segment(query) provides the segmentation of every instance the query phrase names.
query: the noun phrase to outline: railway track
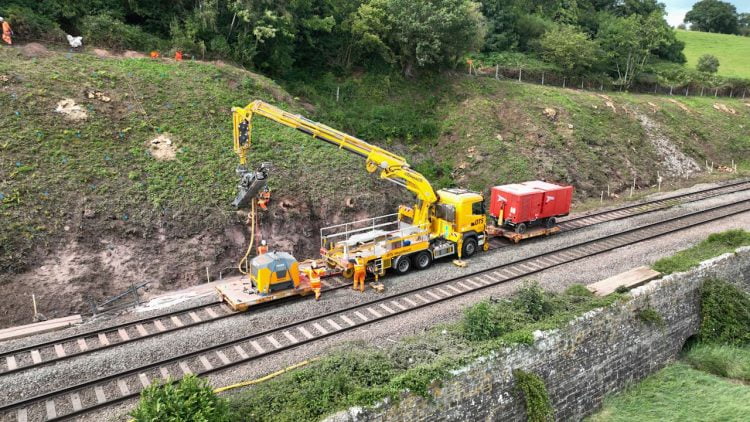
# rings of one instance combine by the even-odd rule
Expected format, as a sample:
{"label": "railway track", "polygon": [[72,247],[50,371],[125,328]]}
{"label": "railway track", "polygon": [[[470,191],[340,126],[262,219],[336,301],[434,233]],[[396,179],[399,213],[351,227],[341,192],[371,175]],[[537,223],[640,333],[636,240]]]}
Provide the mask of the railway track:
{"label": "railway track", "polygon": [[670,234],[687,228],[750,211],[750,201],[742,200],[598,238],[491,268],[350,307],[184,354],[28,398],[1,406],[0,415],[7,417],[15,416],[17,421],[38,420],[57,421],[75,417],[137,397],[142,389],[154,382],[160,382],[169,378],[178,379],[185,374],[193,373],[202,376],[250,362],[335,335],[475,292],[512,280],[522,278],[555,267],[623,247]]}
{"label": "railway track", "polygon": [[[181,310],[76,334],[68,337],[46,341],[6,351],[0,352],[0,376],[7,375],[83,356],[95,352],[166,334],[231,317],[237,314],[221,302],[217,301],[209,304],[200,305]],[[566,219],[559,224],[563,232],[571,231],[610,221],[614,221],[665,209],[677,205],[750,189],[750,180],[742,180],[695,192],[676,195],[665,198],[627,205],[582,216]],[[351,285],[350,281],[340,277],[332,277],[324,280],[323,292],[340,289]],[[495,249],[512,245],[503,239],[496,238],[491,240],[490,248]],[[279,305],[279,301],[262,305],[264,306]]]}
{"label": "railway track", "polygon": [[[6,351],[0,353],[0,376],[7,375],[83,356],[95,352],[162,335],[231,317],[239,314],[218,300],[208,304],[200,305],[151,317],[144,318],[77,334],[68,337],[46,341]],[[351,286],[351,282],[341,277],[331,277],[325,281],[323,292]],[[257,306],[268,306],[281,303],[277,301],[262,304]]]}

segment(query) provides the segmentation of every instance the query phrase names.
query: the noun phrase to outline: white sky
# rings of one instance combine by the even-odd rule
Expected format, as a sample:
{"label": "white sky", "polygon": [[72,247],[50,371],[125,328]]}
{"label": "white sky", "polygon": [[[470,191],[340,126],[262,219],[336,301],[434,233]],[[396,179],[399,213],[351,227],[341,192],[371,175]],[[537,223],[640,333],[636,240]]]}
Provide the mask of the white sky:
{"label": "white sky", "polygon": [[[698,0],[662,0],[660,1],[666,5],[667,17],[667,22],[672,26],[676,26],[683,22],[685,14],[687,13]],[[750,0],[721,0],[733,4],[739,13],[750,12]]]}

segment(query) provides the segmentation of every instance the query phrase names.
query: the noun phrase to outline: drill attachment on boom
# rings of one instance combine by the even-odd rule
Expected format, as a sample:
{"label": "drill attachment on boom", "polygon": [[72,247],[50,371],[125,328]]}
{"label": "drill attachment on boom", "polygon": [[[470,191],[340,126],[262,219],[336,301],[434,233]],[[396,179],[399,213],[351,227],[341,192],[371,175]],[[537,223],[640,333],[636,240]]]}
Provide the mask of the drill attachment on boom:
{"label": "drill attachment on boom", "polygon": [[239,166],[236,171],[241,178],[238,187],[238,192],[232,204],[237,208],[247,208],[251,202],[259,193],[267,188],[268,171],[272,168],[272,164],[267,162],[261,164],[257,171],[249,171],[243,166]]}

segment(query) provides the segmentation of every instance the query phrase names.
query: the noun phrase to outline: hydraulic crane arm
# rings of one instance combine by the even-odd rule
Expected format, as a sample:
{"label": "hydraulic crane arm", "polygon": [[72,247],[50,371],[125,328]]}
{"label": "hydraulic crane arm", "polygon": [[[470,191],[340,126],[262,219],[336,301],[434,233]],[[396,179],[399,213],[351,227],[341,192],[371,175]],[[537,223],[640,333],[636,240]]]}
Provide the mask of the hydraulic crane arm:
{"label": "hydraulic crane arm", "polygon": [[352,136],[298,115],[287,112],[257,99],[243,108],[233,107],[233,120],[234,151],[238,154],[242,170],[247,163],[247,155],[251,147],[252,125],[253,116],[257,114],[276,122],[304,133],[314,138],[319,139],[364,158],[367,172],[373,173],[380,168],[380,177],[404,187],[416,195],[418,200],[417,205],[410,216],[413,224],[417,225],[428,222],[429,207],[437,201],[437,195],[427,179],[420,173],[412,169],[404,158]]}

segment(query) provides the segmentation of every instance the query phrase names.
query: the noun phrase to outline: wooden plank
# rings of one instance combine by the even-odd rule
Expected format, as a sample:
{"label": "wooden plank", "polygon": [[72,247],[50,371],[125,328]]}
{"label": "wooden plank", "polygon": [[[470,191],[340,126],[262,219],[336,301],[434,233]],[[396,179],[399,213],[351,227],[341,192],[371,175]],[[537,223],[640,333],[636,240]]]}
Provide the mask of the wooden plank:
{"label": "wooden plank", "polygon": [[620,286],[624,286],[630,289],[640,286],[660,276],[660,273],[646,266],[642,266],[630,270],[589,285],[586,287],[592,292],[598,296],[605,296],[614,292]]}
{"label": "wooden plank", "polygon": [[83,321],[81,315],[73,315],[67,317],[59,318],[41,322],[8,328],[0,330],[0,341],[23,337],[65,328],[74,325],[79,324]]}

